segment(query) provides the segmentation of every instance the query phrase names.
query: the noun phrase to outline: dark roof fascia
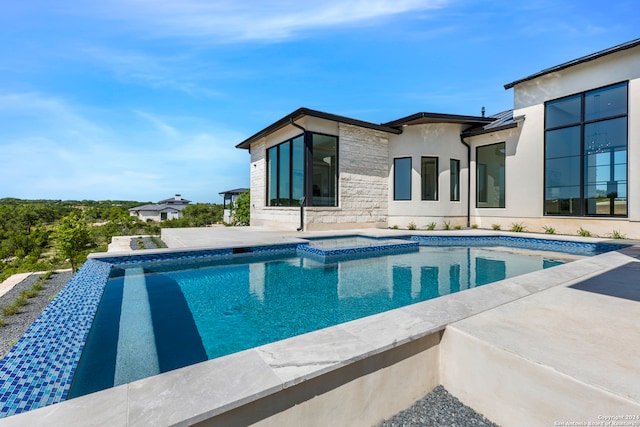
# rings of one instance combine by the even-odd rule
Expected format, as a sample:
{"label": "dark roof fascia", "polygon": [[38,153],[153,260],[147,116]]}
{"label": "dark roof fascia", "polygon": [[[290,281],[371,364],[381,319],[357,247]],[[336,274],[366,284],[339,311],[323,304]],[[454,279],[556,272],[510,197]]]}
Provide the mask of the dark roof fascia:
{"label": "dark roof fascia", "polygon": [[401,130],[396,129],[386,126],[332,114],[310,109],[303,107],[293,112],[238,144],[235,148],[243,148],[248,149],[253,142],[278,130],[288,125],[293,121],[305,116],[309,116],[347,124],[394,134],[400,134]]}
{"label": "dark roof fascia", "polygon": [[578,58],[550,68],[545,69],[529,76],[504,85],[504,89],[509,89],[519,84],[548,74],[566,69],[570,67],[591,61],[611,54],[633,48],[640,45],[640,39],[636,39],[598,52],[597,52]]}
{"label": "dark roof fascia", "polygon": [[228,194],[235,195],[239,195],[244,193],[250,190],[249,188],[239,188],[237,189],[229,190],[217,193],[220,195],[224,195]]}
{"label": "dark roof fascia", "polygon": [[464,138],[482,135],[492,133],[498,131],[506,130],[518,127],[519,123],[526,118],[523,116],[519,116],[514,118],[512,122],[499,126],[489,128],[481,127],[474,127],[467,130],[461,133],[461,136]]}
{"label": "dark roof fascia", "polygon": [[483,125],[488,124],[496,120],[496,118],[476,116],[456,115],[437,113],[420,112],[391,122],[385,123],[382,125],[394,128],[400,128],[406,125],[426,123],[453,123],[475,125]]}

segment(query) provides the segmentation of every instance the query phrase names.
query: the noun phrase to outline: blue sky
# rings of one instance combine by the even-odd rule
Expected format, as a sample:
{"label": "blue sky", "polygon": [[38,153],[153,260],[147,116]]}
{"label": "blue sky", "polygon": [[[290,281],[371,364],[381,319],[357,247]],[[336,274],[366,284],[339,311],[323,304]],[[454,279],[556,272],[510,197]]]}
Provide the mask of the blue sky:
{"label": "blue sky", "polygon": [[74,0],[26,0],[3,3],[0,23],[0,197],[156,201],[179,193],[192,201],[221,203],[220,191],[249,186],[249,154],[234,145],[301,106],[377,123],[386,122],[418,112],[479,115],[483,105],[489,115],[511,108],[513,92],[503,85],[548,67],[640,37],[637,1],[568,1],[382,0],[372,1],[318,0],[311,2],[287,0],[108,0],[93,2]]}

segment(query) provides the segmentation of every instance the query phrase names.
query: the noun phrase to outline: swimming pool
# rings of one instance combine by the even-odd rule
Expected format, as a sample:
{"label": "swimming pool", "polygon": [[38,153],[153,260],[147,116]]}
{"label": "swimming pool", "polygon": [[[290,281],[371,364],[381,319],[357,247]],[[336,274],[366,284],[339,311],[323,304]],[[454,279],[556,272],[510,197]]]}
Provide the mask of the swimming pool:
{"label": "swimming pool", "polygon": [[[156,274],[161,275],[170,269],[169,265],[177,261],[181,264],[195,265],[207,258],[215,258],[217,263],[246,264],[248,259],[263,257],[271,263],[273,254],[288,259],[295,253],[297,245],[281,245],[277,246],[258,246],[247,248],[232,248],[175,252],[161,252],[157,254],[116,257],[108,255],[89,260],[48,308],[41,317],[0,364],[0,376],[3,381],[0,387],[0,395],[4,405],[0,413],[4,416],[61,401],[68,397],[69,388],[90,328],[107,282],[107,277],[112,270],[131,266],[144,269],[150,261],[160,269]],[[592,252],[616,249],[620,246],[591,244],[576,245],[573,241],[565,244],[554,243],[556,248],[573,247]],[[350,298],[353,290],[340,286],[340,293],[336,284],[333,298],[337,303]],[[492,238],[475,240],[475,245],[513,244],[505,240],[500,242]],[[408,271],[402,265],[395,268],[396,276],[407,275]],[[422,272],[414,274],[415,267],[411,266],[412,283],[422,276]],[[412,299],[412,291],[405,284],[404,299]],[[403,294],[401,286],[398,293],[393,285],[393,293],[398,299]],[[265,301],[269,298],[269,286],[264,286]],[[314,263],[313,259],[303,258],[301,262],[305,264]],[[461,279],[461,289],[467,283]],[[390,268],[392,278],[394,269]],[[528,242],[536,246],[536,242]]]}

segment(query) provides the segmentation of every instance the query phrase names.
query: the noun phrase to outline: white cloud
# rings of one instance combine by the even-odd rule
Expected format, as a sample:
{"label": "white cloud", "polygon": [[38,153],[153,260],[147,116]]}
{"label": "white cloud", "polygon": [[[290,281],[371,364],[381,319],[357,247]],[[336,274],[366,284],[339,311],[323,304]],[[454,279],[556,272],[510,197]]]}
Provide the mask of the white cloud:
{"label": "white cloud", "polygon": [[[168,89],[185,93],[193,97],[218,98],[222,96],[221,92],[204,87],[194,82],[202,79],[207,74],[197,69],[197,60],[184,56],[171,56],[153,55],[129,50],[97,47],[85,47],[81,49],[83,57],[106,69],[115,76],[118,81],[140,83],[158,89]],[[216,72],[209,63],[207,72],[211,74]]]}
{"label": "white cloud", "polygon": [[100,118],[89,119],[84,109],[60,99],[32,93],[0,95],[0,112],[8,121],[16,124],[15,129],[0,128],[0,150],[4,162],[0,172],[0,182],[4,182],[1,197],[83,199],[115,199],[160,200],[178,192],[195,201],[217,201],[219,191],[248,184],[249,162],[245,152],[234,148],[233,141],[241,141],[241,136],[197,117],[178,118],[170,125],[159,115],[141,111],[131,112],[131,117],[150,122],[153,126],[136,126],[135,133],[125,129],[113,129],[101,124]]}
{"label": "white cloud", "polygon": [[421,12],[442,7],[447,4],[448,0],[323,0],[312,2],[303,2],[291,0],[266,1],[185,0],[178,2],[171,0],[121,0],[100,6],[102,13],[119,20],[129,20],[133,17],[138,26],[146,26],[151,35],[163,37],[172,36],[209,39],[212,43],[243,41],[275,41],[289,38],[300,34],[305,31],[352,25],[358,25],[374,20],[411,12]]}

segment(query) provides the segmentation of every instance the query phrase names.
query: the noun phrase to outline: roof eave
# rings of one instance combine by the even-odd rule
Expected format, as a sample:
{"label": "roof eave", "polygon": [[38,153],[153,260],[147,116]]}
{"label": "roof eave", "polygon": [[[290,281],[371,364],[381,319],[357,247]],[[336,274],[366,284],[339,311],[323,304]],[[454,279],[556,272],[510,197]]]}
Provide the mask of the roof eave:
{"label": "roof eave", "polygon": [[504,85],[505,91],[521,83],[555,72],[559,71],[606,56],[618,52],[633,48],[640,45],[640,39],[636,39],[631,41],[603,50],[563,63],[559,65],[545,69],[541,71],[526,77]]}
{"label": "roof eave", "polygon": [[400,134],[401,130],[386,126],[332,114],[306,108],[303,107],[293,112],[260,131],[242,142],[236,145],[236,148],[249,149],[251,144],[257,140],[281,129],[295,121],[304,116],[309,116],[352,125],[394,134]]}
{"label": "roof eave", "polygon": [[390,122],[385,123],[382,125],[394,128],[400,128],[404,126],[408,126],[413,124],[436,123],[451,123],[473,125],[489,124],[496,120],[496,118],[475,116],[457,115],[438,113],[421,112]]}

